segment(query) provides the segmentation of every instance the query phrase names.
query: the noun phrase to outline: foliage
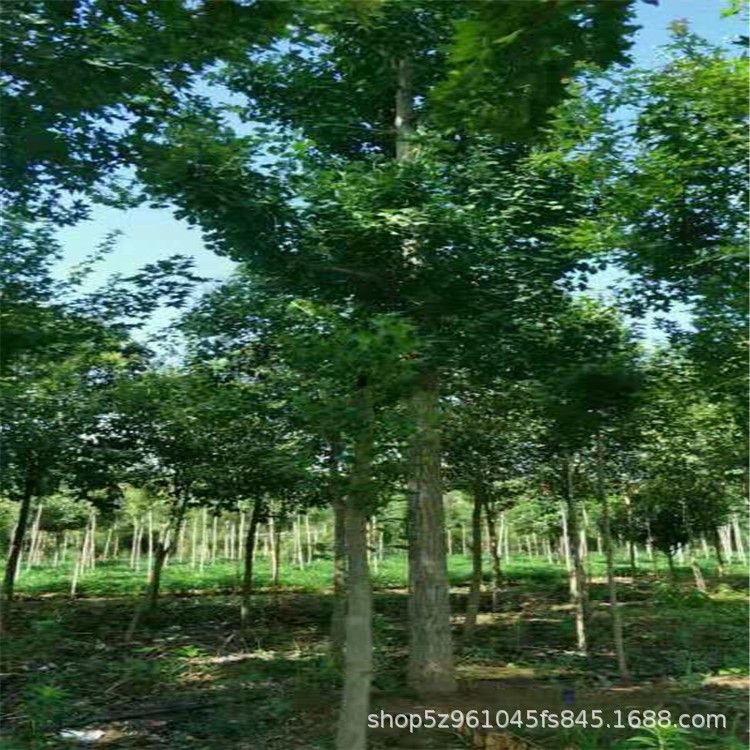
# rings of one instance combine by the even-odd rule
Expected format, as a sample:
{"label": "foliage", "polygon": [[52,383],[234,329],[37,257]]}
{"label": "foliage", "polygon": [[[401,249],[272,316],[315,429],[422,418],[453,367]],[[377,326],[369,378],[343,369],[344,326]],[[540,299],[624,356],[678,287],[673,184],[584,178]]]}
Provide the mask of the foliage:
{"label": "foliage", "polygon": [[163,116],[185,96],[199,73],[221,56],[235,55],[249,40],[264,41],[278,31],[286,13],[284,3],[191,2],[165,0],[151,6],[129,0],[123,3],[92,3],[81,0],[10,0],[2,17],[3,194],[5,201],[25,218],[51,217],[59,224],[70,224],[86,216],[90,199],[121,202],[125,199],[122,171],[131,163],[127,141],[134,133],[159,131]]}

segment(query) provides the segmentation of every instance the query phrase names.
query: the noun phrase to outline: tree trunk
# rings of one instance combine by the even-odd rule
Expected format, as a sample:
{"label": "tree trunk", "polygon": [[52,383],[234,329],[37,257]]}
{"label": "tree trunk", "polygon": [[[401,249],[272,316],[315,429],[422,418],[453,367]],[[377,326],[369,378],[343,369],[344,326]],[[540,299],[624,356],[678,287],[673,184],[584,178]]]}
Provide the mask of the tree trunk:
{"label": "tree trunk", "polygon": [[142,618],[152,613],[156,606],[159,594],[161,578],[165,560],[169,553],[173,538],[177,537],[181,528],[187,507],[188,497],[187,492],[183,490],[173,506],[166,526],[155,547],[151,573],[145,597],[135,611],[126,633],[126,642],[131,640]]}
{"label": "tree trunk", "polygon": [[628,543],[630,570],[632,576],[635,576],[637,572],[637,561],[635,543],[632,541],[633,537],[632,504],[630,495],[626,493],[624,497],[624,501],[626,512],[626,516]]}
{"label": "tree trunk", "polygon": [[[480,605],[482,577],[482,490],[476,489],[474,493],[472,516],[472,574],[464,624],[464,640],[469,641],[472,637],[476,628],[476,624]],[[492,546],[492,537],[490,537],[490,546]]]}
{"label": "tree trunk", "polygon": [[336,743],[337,750],[364,750],[366,743],[367,717],[369,708],[372,673],[372,599],[367,556],[366,529],[366,516],[351,500],[346,504],[345,513],[346,545],[348,569],[347,582],[347,608],[345,622],[346,645],[345,650],[344,686],[339,716]]}
{"label": "tree trunk", "polygon": [[271,566],[271,583],[273,587],[278,587],[280,579],[281,534],[278,521],[270,514],[268,524],[268,530],[270,546]]}
{"label": "tree trunk", "polygon": [[62,547],[60,555],[60,564],[64,565],[67,560],[67,551],[69,539],[68,538],[68,533],[64,531],[63,536]]}
{"label": "tree trunk", "polygon": [[334,597],[331,624],[331,638],[332,656],[336,664],[343,665],[343,660],[345,639],[346,591],[346,537],[345,520],[346,514],[344,501],[338,499],[333,502],[334,522],[334,562],[333,581]]}
{"label": "tree trunk", "polygon": [[20,501],[18,519],[14,531],[6,563],[3,582],[2,596],[3,602],[10,603],[14,597],[14,587],[21,553],[28,524],[32,499],[31,483],[27,481],[27,486]]}
{"label": "tree trunk", "polygon": [[310,565],[313,561],[313,550],[314,552],[313,536],[309,518],[309,513],[305,513],[304,517],[306,544],[306,563]]}
{"label": "tree trunk", "polygon": [[568,572],[569,580],[573,570],[570,553],[569,536],[568,523],[567,519],[568,515],[565,502],[560,504],[561,530],[560,547],[564,558],[566,570]]}
{"label": "tree trunk", "polygon": [[735,557],[733,552],[731,531],[729,526],[725,526],[720,529],[720,537],[727,562],[731,565]]}
{"label": "tree trunk", "polygon": [[502,547],[505,563],[507,566],[511,560],[510,528],[510,522],[506,518],[505,510],[501,514],[501,525],[502,533],[501,537],[502,541]]}
{"label": "tree trunk", "polygon": [[545,538],[543,541],[543,545],[547,561],[550,565],[554,564],[554,559],[552,551],[552,546],[549,540]]}
{"label": "tree trunk", "polygon": [[334,520],[333,527],[333,603],[330,627],[331,651],[333,661],[338,668],[342,668],[344,661],[346,598],[346,523],[344,502],[340,495],[340,482],[338,456],[340,452],[340,448],[336,440],[330,440],[327,460],[328,476]]}
{"label": "tree trunk", "polygon": [[694,578],[694,580],[697,590],[702,593],[707,593],[707,589],[704,578],[696,560],[692,556],[690,562],[690,563]]}
{"label": "tree trunk", "polygon": [[37,554],[37,550],[39,543],[41,518],[43,510],[43,503],[39,502],[34,520],[32,524],[30,541],[26,564],[26,570],[32,568],[36,561]]}
{"label": "tree trunk", "polygon": [[218,515],[214,514],[212,520],[211,543],[211,551],[210,560],[212,565],[214,565],[216,561],[217,557],[218,537]]}
{"label": "tree trunk", "polygon": [[87,562],[89,568],[94,569],[96,564],[96,533],[97,529],[96,510],[91,510],[91,528]]}
{"label": "tree trunk", "polygon": [[739,556],[743,563],[747,563],[747,557],[741,531],[740,525],[737,516],[733,514],[731,521],[732,528],[734,535],[736,549]]}
{"label": "tree trunk", "polygon": [[208,529],[208,508],[203,508],[201,515],[201,548],[199,562],[199,571],[203,572],[208,559],[209,548]]}
{"label": "tree trunk", "polygon": [[719,577],[723,576],[725,563],[722,554],[718,528],[714,527],[712,530],[713,544],[717,561],[717,572]]}
{"label": "tree trunk", "polygon": [[195,569],[197,563],[198,541],[198,514],[194,512],[191,527],[191,542],[190,565],[191,569]]}
{"label": "tree trunk", "polygon": [[62,540],[64,536],[64,532],[56,532],[54,535],[54,548],[53,563],[53,567],[56,568],[60,565],[61,558]]}
{"label": "tree trunk", "polygon": [[499,597],[502,580],[501,563],[499,545],[500,543],[497,532],[496,514],[491,502],[486,497],[483,502],[489,539],[489,549],[491,562],[492,588],[492,607],[493,611],[497,611],[499,603]]}
{"label": "tree trunk", "polygon": [[445,543],[444,509],[442,496],[439,394],[437,377],[433,374],[422,378],[413,400],[416,429],[413,454],[414,472],[409,500],[409,551],[411,595],[409,601],[410,646],[409,651],[409,684],[419,692],[453,692],[456,688],[453,659],[449,590]]}
{"label": "tree trunk", "polygon": [[[585,505],[581,505],[582,525],[579,531],[579,551],[582,566],[586,572],[587,580],[591,577],[591,567],[589,558],[588,539],[588,533],[589,525],[588,514]],[[583,591],[587,595],[587,589]]]}
{"label": "tree trunk", "polygon": [[[242,554],[240,548],[244,543],[246,536],[246,518],[248,514],[244,512],[240,512],[236,543],[236,558],[239,560]],[[258,532],[256,529],[256,546],[257,544],[257,540]]]}
{"label": "tree trunk", "polygon": [[153,511],[149,509],[147,516],[147,580],[151,580],[154,567],[154,536]]}
{"label": "tree trunk", "polygon": [[579,542],[580,538],[578,526],[578,511],[573,482],[573,462],[571,457],[567,457],[565,461],[565,474],[564,489],[566,509],[567,532],[567,547],[569,551],[571,563],[570,583],[571,603],[574,609],[577,647],[578,651],[585,655],[587,651],[587,644],[585,618],[585,597],[586,579]]}
{"label": "tree trunk", "polygon": [[249,619],[250,608],[253,583],[253,568],[257,531],[263,511],[263,502],[261,498],[256,498],[253,508],[249,524],[247,524],[247,532],[244,541],[244,570],[242,590],[241,611],[241,625],[246,628]]}
{"label": "tree trunk", "polygon": [[374,446],[373,417],[368,395],[367,387],[364,383],[360,385],[362,402],[360,406],[362,421],[354,446],[354,461],[350,494],[346,502],[344,514],[344,526],[347,561],[344,684],[336,737],[336,750],[365,750],[373,665],[372,658],[372,596],[368,560],[367,529],[367,514],[375,508],[374,486],[372,480],[372,458]]}
{"label": "tree trunk", "polygon": [[90,517],[85,528],[78,557],[75,564],[72,577],[70,591],[70,597],[76,596],[78,584],[87,564],[87,557],[89,553],[91,532],[91,525],[92,517]]}
{"label": "tree trunk", "polygon": [[624,642],[622,616],[618,599],[616,581],[614,571],[614,552],[611,527],[609,500],[606,489],[604,473],[604,456],[602,442],[598,440],[597,451],[597,492],[602,511],[602,525],[610,608],[611,613],[614,644],[620,678],[622,682],[630,682],[631,676],[628,668]]}
{"label": "tree trunk", "polygon": [[297,561],[297,566],[300,570],[305,568],[305,562],[302,539],[302,530],[300,518],[298,515],[293,522],[293,530],[295,554]]}
{"label": "tree trunk", "polygon": [[133,526],[131,535],[130,556],[130,568],[135,571],[136,567],[136,544],[138,536],[138,520],[134,518],[133,521]]}
{"label": "tree trunk", "polygon": [[114,525],[111,525],[108,529],[106,535],[104,549],[102,553],[102,560],[106,561],[109,557],[112,544],[113,537],[114,531]]}

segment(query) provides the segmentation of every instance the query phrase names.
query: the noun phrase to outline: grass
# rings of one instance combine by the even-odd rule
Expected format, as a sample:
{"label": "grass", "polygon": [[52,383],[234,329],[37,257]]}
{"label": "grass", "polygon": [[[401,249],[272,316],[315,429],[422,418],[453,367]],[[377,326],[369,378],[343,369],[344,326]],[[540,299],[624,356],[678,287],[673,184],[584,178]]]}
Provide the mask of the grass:
{"label": "grass", "polygon": [[[226,593],[239,590],[242,576],[241,562],[221,559],[201,570],[186,563],[171,561],[163,572],[162,587],[163,593],[179,595],[201,592]],[[103,597],[136,596],[144,590],[147,578],[146,564],[142,563],[138,571],[133,571],[126,560],[98,562],[96,568],[85,573],[77,586],[77,597]],[[36,567],[22,571],[17,580],[16,591],[19,596],[69,595],[72,574],[72,562],[58,567]],[[557,586],[564,593],[568,584],[559,565],[538,559],[519,556],[505,566],[503,572],[506,582],[524,582],[530,585]],[[290,564],[282,566],[279,587],[300,592],[324,591],[330,588],[333,575],[333,562],[328,559],[318,559],[303,568]],[[407,559],[402,555],[387,557],[371,568],[375,588],[400,587],[407,585]],[[452,586],[464,585],[470,576],[471,562],[467,556],[453,554],[449,561],[449,575]],[[255,582],[258,589],[271,589],[271,573],[269,561],[260,556],[255,564]],[[590,556],[589,573],[592,578],[603,578],[606,574],[603,556],[594,554]],[[642,575],[666,575],[667,568],[665,560],[659,560],[656,566],[649,564],[638,569]],[[716,577],[716,567],[712,561],[701,561],[700,566],[705,576]],[[688,567],[677,567],[677,581],[686,582],[692,580],[692,574]],[[619,576],[630,576],[630,570],[626,561],[617,561],[615,573]],[[746,573],[741,565],[727,567],[725,573],[730,576],[742,576]],[[489,561],[485,560],[485,570],[489,570]]]}
{"label": "grass", "polygon": [[[238,563],[224,560],[201,571],[174,562],[167,567],[159,610],[133,643],[124,643],[123,634],[145,580],[145,569],[133,574],[125,563],[106,562],[84,576],[76,601],[68,598],[69,568],[24,570],[17,584],[20,598],[13,611],[12,634],[4,649],[2,693],[6,708],[4,748],[60,748],[74,746],[59,737],[61,728],[103,731],[107,748],[149,750],[330,749],[341,680],[327,652],[332,562],[319,559],[303,570],[284,565],[279,590],[270,589],[270,571],[262,558],[257,567],[258,588],[249,628],[239,628]],[[673,583],[649,570],[620,582],[627,649],[636,683],[626,694],[613,691],[616,675],[602,559],[592,559],[591,612],[588,625],[592,650],[586,659],[576,654],[564,571],[543,561],[518,558],[506,567],[498,611],[491,614],[489,596],[485,595],[477,633],[469,644],[460,641],[460,614],[465,606],[469,559],[454,555],[450,562],[461,705],[475,708],[536,707],[557,701],[563,689],[575,689],[579,707],[634,706],[694,713],[724,712],[731,722],[728,733],[679,733],[665,739],[644,731],[581,730],[525,733],[535,748],[717,748],[746,747],[747,603],[746,579],[738,566],[718,581],[710,565],[704,569],[710,594],[696,594],[689,569],[679,569]],[[406,560],[395,556],[381,562],[375,574],[375,708],[399,712],[422,706],[405,687],[407,599],[405,587]],[[458,750],[471,740],[442,732],[413,735],[373,732],[373,748],[431,747]]]}

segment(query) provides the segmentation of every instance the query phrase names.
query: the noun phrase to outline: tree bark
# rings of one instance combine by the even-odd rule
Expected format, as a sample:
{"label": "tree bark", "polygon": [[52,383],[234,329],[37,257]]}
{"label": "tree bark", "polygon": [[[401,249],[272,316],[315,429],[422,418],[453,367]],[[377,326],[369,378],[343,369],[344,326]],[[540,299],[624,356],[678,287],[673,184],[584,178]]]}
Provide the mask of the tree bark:
{"label": "tree bark", "polygon": [[707,593],[707,589],[704,578],[695,558],[691,556],[690,563],[694,578],[694,580],[697,590],[702,593]]}
{"label": "tree bark", "polygon": [[624,642],[622,616],[617,595],[617,588],[614,570],[614,555],[608,495],[606,489],[604,473],[604,453],[600,440],[597,449],[597,492],[602,510],[602,525],[610,608],[611,613],[614,644],[620,678],[622,682],[630,682],[631,676],[628,668]]}
{"label": "tree bark", "polygon": [[444,507],[442,494],[439,396],[437,376],[432,375],[422,377],[413,399],[416,432],[413,452],[414,472],[409,500],[409,553],[411,594],[409,604],[410,643],[408,672],[410,685],[421,693],[439,692],[444,694],[456,690],[453,659],[449,590],[445,543]]}
{"label": "tree bark", "polygon": [[89,552],[91,532],[91,523],[94,516],[90,516],[83,534],[80,550],[74,568],[71,582],[70,595],[73,598],[76,594],[79,581],[86,567],[87,556]]}
{"label": "tree bark", "polygon": [[218,537],[218,515],[214,513],[212,521],[211,542],[211,549],[210,560],[212,565],[214,565],[216,561],[217,557]]}
{"label": "tree bark", "polygon": [[206,563],[208,559],[209,543],[208,536],[208,508],[203,508],[201,515],[201,541],[200,548],[201,546],[199,561],[199,568],[200,572],[203,572]]}
{"label": "tree bark", "polygon": [[347,562],[347,608],[345,622],[346,645],[345,650],[344,687],[339,716],[336,743],[337,750],[363,750],[366,746],[367,717],[369,709],[372,674],[372,599],[367,556],[366,529],[366,516],[356,503],[348,501],[345,510],[345,523]]}
{"label": "tree bark", "polygon": [[130,558],[130,567],[132,570],[136,570],[136,545],[138,538],[139,526],[139,522],[137,518],[133,518],[133,527],[131,535]]}
{"label": "tree bark", "polygon": [[501,563],[499,545],[500,542],[497,531],[496,514],[491,503],[486,497],[483,502],[489,539],[489,548],[491,561],[492,587],[492,607],[493,611],[497,611],[499,603],[499,597],[502,579]]}
{"label": "tree bark", "polygon": [[20,558],[28,523],[33,495],[30,482],[28,480],[20,501],[18,519],[14,531],[6,563],[3,582],[2,595],[3,601],[8,603],[13,602],[15,582]]}
{"label": "tree bark", "polygon": [[188,496],[187,491],[182,490],[173,506],[171,514],[163,533],[158,540],[155,547],[150,577],[146,593],[140,605],[136,608],[126,633],[126,641],[130,641],[143,617],[150,614],[155,609],[159,596],[161,577],[165,560],[169,553],[173,538],[177,537],[181,528],[187,508]]}
{"label": "tree bark", "polygon": [[344,646],[345,642],[346,588],[346,531],[345,527],[346,519],[345,503],[338,499],[333,502],[334,520],[334,552],[333,593],[334,597],[331,621],[331,638],[332,656],[336,665],[343,665]]}
{"label": "tree bark", "polygon": [[27,570],[33,567],[37,560],[39,541],[40,543],[40,533],[41,519],[43,511],[43,503],[39,502],[31,530],[31,536],[27,558],[26,565]]}
{"label": "tree bark", "polygon": [[90,544],[89,545],[87,561],[90,568],[94,570],[96,563],[96,534],[97,528],[96,511],[92,509],[91,516]]}
{"label": "tree bark", "polygon": [[[412,458],[414,462],[409,503],[409,576],[411,591],[409,602],[409,684],[420,692],[453,692],[456,688],[454,671],[445,534],[444,510],[442,493],[439,396],[437,372],[421,375],[412,397],[415,425]],[[407,56],[397,61],[397,72],[395,106],[395,157],[397,161],[410,161],[416,156],[412,141],[413,125],[413,64]],[[403,242],[402,253],[404,261],[416,265],[420,263],[418,243],[413,239]]]}
{"label": "tree bark", "polygon": [[374,486],[372,480],[372,459],[374,447],[373,417],[366,384],[362,384],[360,409],[362,421],[355,442],[350,494],[346,501],[344,515],[344,528],[347,566],[346,597],[344,686],[337,727],[336,750],[365,750],[373,665],[372,656],[372,594],[368,561],[367,516],[375,507]]}
{"label": "tree bark", "polygon": [[106,561],[109,557],[112,544],[113,536],[115,528],[113,523],[108,529],[106,535],[104,549],[102,553],[102,560]]}
{"label": "tree bark", "polygon": [[635,544],[633,540],[632,502],[629,494],[626,493],[624,497],[624,501],[626,512],[626,516],[628,540],[629,559],[631,572],[631,576],[635,576],[637,572],[637,562]]}
{"label": "tree bark", "polygon": [[305,562],[302,539],[302,529],[299,514],[293,521],[293,526],[294,548],[297,563],[297,567],[304,570]]}
{"label": "tree bark", "polygon": [[567,521],[568,515],[566,504],[564,501],[560,506],[561,530],[562,531],[560,541],[561,552],[564,558],[565,566],[570,580],[573,568],[571,560],[569,539],[568,520]]}
{"label": "tree bark", "polygon": [[153,512],[150,508],[147,515],[147,552],[148,556],[147,563],[147,580],[151,580],[154,567],[154,535]]}
{"label": "tree bark", "polygon": [[306,544],[306,563],[310,565],[313,561],[313,550],[314,552],[313,536],[309,518],[309,513],[305,513],[304,517]]}
{"label": "tree bark", "polygon": [[740,525],[737,516],[733,514],[731,521],[731,526],[734,534],[735,546],[738,554],[743,563],[747,563],[747,557],[741,531]]}
{"label": "tree bark", "polygon": [[[472,574],[464,624],[463,640],[468,641],[472,638],[476,628],[477,619],[480,606],[482,577],[482,508],[483,502],[481,490],[477,489],[474,493],[472,515]],[[492,540],[490,536],[490,546],[492,546]]]}
{"label": "tree bark", "polygon": [[281,545],[281,532],[279,520],[271,514],[268,521],[268,530],[270,546],[271,566],[271,583],[273,587],[278,587],[280,581]]}
{"label": "tree bark", "polygon": [[712,530],[713,544],[717,561],[717,572],[719,577],[723,576],[725,562],[723,556],[722,557],[721,545],[718,528],[714,527]]}
{"label": "tree bark", "polygon": [[254,555],[256,543],[257,531],[263,511],[263,498],[257,497],[254,503],[252,513],[244,541],[244,565],[241,606],[241,623],[244,628],[249,620],[251,597],[253,586],[253,575]]}
{"label": "tree bark", "polygon": [[574,490],[573,477],[573,463],[572,458],[568,456],[565,460],[564,494],[566,509],[567,533],[567,545],[571,562],[570,583],[571,603],[574,609],[577,647],[578,651],[585,655],[587,651],[585,600],[586,577],[580,552],[577,503]]}

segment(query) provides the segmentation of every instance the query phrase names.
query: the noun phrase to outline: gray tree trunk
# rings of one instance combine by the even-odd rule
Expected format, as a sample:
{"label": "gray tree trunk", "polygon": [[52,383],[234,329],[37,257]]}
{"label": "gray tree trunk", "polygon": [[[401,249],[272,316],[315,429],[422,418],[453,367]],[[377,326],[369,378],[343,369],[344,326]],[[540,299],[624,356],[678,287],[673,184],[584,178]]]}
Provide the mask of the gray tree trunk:
{"label": "gray tree trunk", "polygon": [[442,493],[439,400],[437,376],[431,375],[422,378],[413,400],[416,429],[413,454],[413,476],[409,502],[409,551],[411,595],[409,602],[410,645],[408,673],[410,686],[423,693],[438,692],[442,693],[453,692],[456,688],[453,659],[449,590],[445,542],[444,510]]}
{"label": "gray tree trunk", "polygon": [[374,448],[373,415],[366,382],[363,378],[359,386],[361,401],[359,407],[361,422],[355,442],[350,492],[346,500],[344,512],[344,530],[347,568],[346,593],[344,684],[336,737],[336,750],[365,750],[373,665],[372,656],[372,594],[368,561],[367,516],[376,506],[375,486],[372,480],[372,460]]}
{"label": "gray tree trunk", "polygon": [[263,502],[261,498],[256,498],[244,541],[244,561],[243,582],[241,596],[241,623],[244,628],[248,624],[249,618],[253,580],[254,555],[255,551],[257,532],[263,510]]}
{"label": "gray tree trunk", "polygon": [[[469,593],[464,623],[464,638],[467,642],[473,637],[476,627],[477,619],[480,607],[482,576],[482,498],[481,490],[475,490],[473,499],[472,520],[472,573]],[[493,541],[490,537],[490,547]]]}
{"label": "gray tree trunk", "polygon": [[38,548],[40,540],[40,533],[41,519],[43,511],[43,503],[39,502],[31,530],[31,535],[27,558],[26,565],[27,570],[31,568],[37,562]]}
{"label": "gray tree trunk", "polygon": [[493,611],[497,611],[499,603],[499,597],[502,580],[502,576],[500,554],[499,546],[500,542],[497,531],[496,513],[489,500],[485,499],[483,503],[484,507],[489,539],[489,547],[491,563],[492,587],[492,607]]}
{"label": "gray tree trunk", "polygon": [[720,538],[718,528],[715,526],[712,530],[713,544],[717,561],[717,572],[719,577],[722,577],[724,573],[724,568],[725,562],[722,554]]}
{"label": "gray tree trunk", "polygon": [[273,515],[269,515],[269,520],[268,524],[271,560],[271,583],[273,587],[278,587],[280,580],[281,550],[281,534],[280,525],[277,519]]}
{"label": "gray tree trunk", "polygon": [[618,599],[616,581],[614,571],[614,552],[611,527],[609,501],[606,489],[604,473],[604,459],[603,448],[600,443],[597,447],[597,492],[602,511],[602,526],[610,607],[612,622],[613,638],[620,678],[622,682],[630,682],[631,676],[628,668],[624,642],[622,616]]}
{"label": "gray tree trunk", "polygon": [[363,750],[366,746],[367,717],[369,710],[372,673],[372,605],[366,539],[366,517],[363,511],[356,507],[357,503],[349,501],[346,505],[345,516],[347,563],[347,608],[345,622],[346,645],[345,650],[344,687],[339,716],[336,740],[336,750]]}
{"label": "gray tree trunk", "polygon": [[566,457],[565,464],[564,493],[565,497],[567,530],[567,546],[571,561],[570,584],[571,603],[574,609],[577,648],[580,653],[586,655],[587,649],[585,600],[586,578],[579,541],[580,537],[578,523],[578,510],[573,481],[573,465],[572,458]]}
{"label": "gray tree trunk", "polygon": [[731,524],[734,535],[735,545],[739,558],[745,563],[747,562],[747,555],[746,553],[741,530],[737,515],[732,515]]}
{"label": "gray tree trunk", "polygon": [[346,550],[345,525],[346,511],[344,502],[338,499],[333,502],[334,518],[334,556],[333,589],[334,597],[331,621],[331,644],[333,661],[339,666],[343,665],[344,646],[345,642],[346,588]]}

